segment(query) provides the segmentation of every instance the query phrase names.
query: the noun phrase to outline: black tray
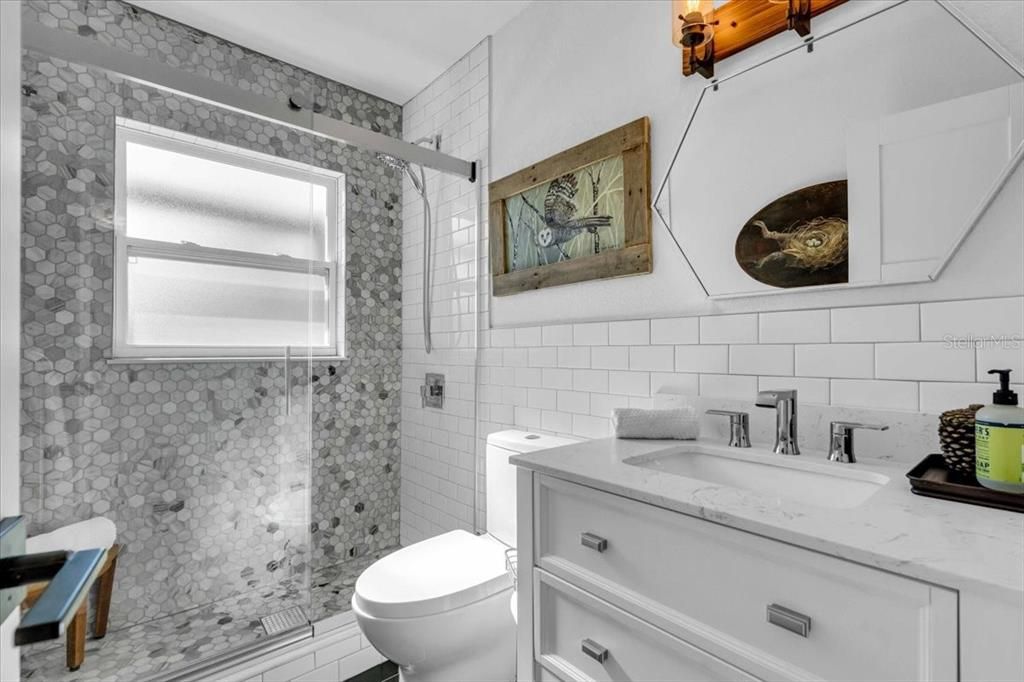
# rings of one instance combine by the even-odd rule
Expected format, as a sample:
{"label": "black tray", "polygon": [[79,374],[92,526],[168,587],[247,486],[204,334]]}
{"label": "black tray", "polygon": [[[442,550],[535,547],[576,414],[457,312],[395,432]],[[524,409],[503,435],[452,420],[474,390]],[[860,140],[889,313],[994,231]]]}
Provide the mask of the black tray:
{"label": "black tray", "polygon": [[930,454],[906,474],[913,493],[926,496],[1024,513],[1024,494],[1008,493],[990,489],[980,485],[975,477],[952,472],[947,469],[942,454]]}

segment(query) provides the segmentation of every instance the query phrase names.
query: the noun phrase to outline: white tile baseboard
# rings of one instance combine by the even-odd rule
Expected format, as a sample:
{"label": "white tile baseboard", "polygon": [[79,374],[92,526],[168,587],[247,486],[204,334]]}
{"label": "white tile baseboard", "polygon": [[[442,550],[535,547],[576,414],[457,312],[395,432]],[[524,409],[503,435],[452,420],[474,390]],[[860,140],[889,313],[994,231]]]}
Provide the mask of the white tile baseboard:
{"label": "white tile baseboard", "polygon": [[366,639],[355,621],[352,613],[348,612],[319,621],[313,625],[314,635],[283,650],[243,664],[220,677],[220,682],[325,682],[342,682],[387,660]]}

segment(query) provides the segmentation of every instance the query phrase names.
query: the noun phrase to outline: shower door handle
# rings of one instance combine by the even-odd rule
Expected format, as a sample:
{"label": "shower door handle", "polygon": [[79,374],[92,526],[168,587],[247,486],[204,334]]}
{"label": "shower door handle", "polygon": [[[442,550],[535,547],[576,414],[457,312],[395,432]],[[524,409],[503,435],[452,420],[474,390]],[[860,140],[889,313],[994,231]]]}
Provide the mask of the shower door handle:
{"label": "shower door handle", "polygon": [[285,413],[286,416],[291,416],[291,391],[289,383],[290,377],[291,353],[290,346],[285,346],[284,364]]}

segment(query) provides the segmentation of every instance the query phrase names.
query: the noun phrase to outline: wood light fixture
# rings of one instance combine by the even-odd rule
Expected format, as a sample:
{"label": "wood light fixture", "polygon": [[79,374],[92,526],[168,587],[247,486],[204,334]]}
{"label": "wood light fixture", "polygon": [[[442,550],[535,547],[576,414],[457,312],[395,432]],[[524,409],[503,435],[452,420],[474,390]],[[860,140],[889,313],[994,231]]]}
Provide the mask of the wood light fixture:
{"label": "wood light fixture", "polygon": [[683,75],[698,73],[706,78],[712,78],[714,73],[714,8],[712,0],[673,0],[673,43],[682,48],[683,58]]}
{"label": "wood light fixture", "polygon": [[709,79],[714,78],[714,64],[760,42],[785,31],[792,30],[805,39],[810,35],[811,18],[842,4],[847,0],[729,0],[716,8],[711,0],[673,0],[673,43],[682,49],[682,71],[684,76],[698,74]]}
{"label": "wood light fixture", "polygon": [[811,0],[768,0],[773,4],[783,5],[787,7],[787,29],[793,30],[802,37],[806,37],[810,34],[811,8]]}

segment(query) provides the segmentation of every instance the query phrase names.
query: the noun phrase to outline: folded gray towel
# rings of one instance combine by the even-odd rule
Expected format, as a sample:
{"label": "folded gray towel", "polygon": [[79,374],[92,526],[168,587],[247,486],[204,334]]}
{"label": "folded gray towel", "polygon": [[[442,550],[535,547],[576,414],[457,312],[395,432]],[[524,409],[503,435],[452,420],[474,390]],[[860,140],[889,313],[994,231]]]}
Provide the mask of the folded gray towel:
{"label": "folded gray towel", "polygon": [[613,410],[612,420],[614,433],[617,438],[632,439],[668,439],[693,440],[697,438],[699,433],[699,420],[695,410],[691,405],[674,409],[659,409],[617,408]]}

